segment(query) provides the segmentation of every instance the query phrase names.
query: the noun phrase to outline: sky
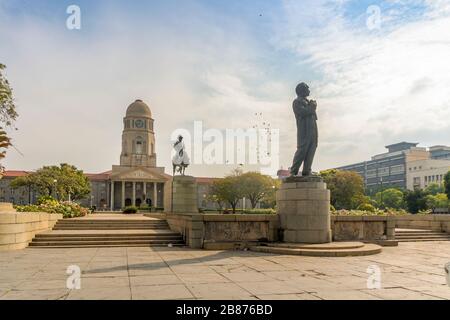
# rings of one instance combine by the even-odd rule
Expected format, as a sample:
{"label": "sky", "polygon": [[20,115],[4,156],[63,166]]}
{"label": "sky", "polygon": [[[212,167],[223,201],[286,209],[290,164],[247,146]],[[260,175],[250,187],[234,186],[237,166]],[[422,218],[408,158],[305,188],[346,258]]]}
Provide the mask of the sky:
{"label": "sky", "polygon": [[[171,170],[172,135],[175,130],[184,128],[192,132],[194,121],[201,121],[204,129],[216,129],[223,133],[225,129],[270,128],[279,130],[279,166],[286,169],[290,166],[296,145],[296,130],[292,107],[295,86],[303,81],[310,85],[312,98],[318,101],[319,145],[313,167],[315,171],[367,160],[373,155],[385,152],[384,146],[401,141],[418,142],[419,146],[450,145],[450,62],[450,0],[392,0],[388,1],[342,0],[201,0],[137,1],[103,0],[92,1],[0,0],[0,62],[7,66],[6,74],[13,88],[19,115],[14,129],[8,129],[15,145],[8,152],[3,164],[8,169],[34,170],[42,166],[67,162],[91,173],[109,171],[113,164],[119,164],[122,124],[127,106],[138,98],[150,105],[155,123],[158,165]],[[186,172],[198,176],[224,176],[238,164],[193,164]],[[71,30],[66,27],[68,5],[77,5],[81,11],[81,30]],[[255,168],[244,163],[246,170]]]}

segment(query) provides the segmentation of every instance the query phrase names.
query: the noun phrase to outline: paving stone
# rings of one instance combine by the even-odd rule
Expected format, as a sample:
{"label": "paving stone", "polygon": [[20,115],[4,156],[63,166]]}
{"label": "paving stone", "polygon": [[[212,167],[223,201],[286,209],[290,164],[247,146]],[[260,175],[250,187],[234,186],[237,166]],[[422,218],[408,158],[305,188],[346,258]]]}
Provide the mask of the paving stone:
{"label": "paving stone", "polygon": [[132,287],[141,286],[163,285],[182,284],[184,283],[176,276],[177,275],[171,274],[169,275],[154,275],[148,276],[150,275],[140,276],[130,277],[130,282]]}
{"label": "paving stone", "polygon": [[237,300],[250,299],[255,297],[247,291],[243,289],[238,285],[234,283],[216,283],[212,284],[190,284],[186,286],[193,293],[195,297],[199,299],[226,300],[230,299],[233,300]]}
{"label": "paving stone", "polygon": [[320,290],[317,292],[313,293],[313,295],[321,299],[326,300],[380,300],[380,298],[369,294],[365,292],[356,290],[349,290],[335,289],[333,290]]}
{"label": "paving stone", "polygon": [[386,288],[388,289],[365,290],[365,292],[385,300],[442,300],[442,298],[419,292],[404,288]]}
{"label": "paving stone", "polygon": [[282,294],[299,293],[303,293],[304,291],[300,289],[290,285],[289,282],[281,281],[275,281],[271,281],[251,282],[240,282],[239,285],[248,291],[255,295],[274,294]]}
{"label": "paving stone", "polygon": [[181,280],[182,281],[187,284],[197,284],[218,283],[223,283],[232,282],[226,277],[217,273],[208,273],[204,274],[178,274],[178,276]]}
{"label": "paving stone", "polygon": [[102,288],[83,288],[83,287],[79,290],[71,290],[68,295],[67,300],[131,300],[131,292],[129,287],[124,287]]}
{"label": "paving stone", "polygon": [[132,298],[136,300],[161,300],[186,299],[190,299],[194,298],[190,291],[183,285],[164,285],[159,286],[136,286],[131,288],[132,292]]}

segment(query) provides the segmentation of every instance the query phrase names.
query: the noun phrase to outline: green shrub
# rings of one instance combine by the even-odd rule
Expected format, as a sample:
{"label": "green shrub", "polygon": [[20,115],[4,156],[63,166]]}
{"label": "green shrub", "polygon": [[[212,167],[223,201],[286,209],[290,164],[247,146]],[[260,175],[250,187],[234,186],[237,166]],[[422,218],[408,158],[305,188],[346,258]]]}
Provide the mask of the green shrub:
{"label": "green shrub", "polygon": [[334,212],[332,212],[332,215],[339,216],[397,216],[406,215],[408,214],[405,210],[401,209],[400,210],[394,209],[388,209],[384,210],[374,209],[374,211],[373,212],[369,211],[357,210],[338,210]]}
{"label": "green shrub", "polygon": [[39,205],[50,202],[59,202],[56,199],[49,195],[44,195],[46,196],[41,196],[37,199],[36,204]]}
{"label": "green shrub", "polygon": [[368,203],[363,203],[359,205],[357,209],[358,210],[371,212],[375,212],[375,210],[376,210],[374,206]]}
{"label": "green shrub", "polygon": [[138,208],[134,206],[127,206],[129,207],[125,207],[123,210],[123,213],[129,214],[132,213],[136,213],[138,212]]}
{"label": "green shrub", "polygon": [[249,209],[247,210],[242,210],[241,213],[244,214],[276,214],[276,210],[272,209]]}

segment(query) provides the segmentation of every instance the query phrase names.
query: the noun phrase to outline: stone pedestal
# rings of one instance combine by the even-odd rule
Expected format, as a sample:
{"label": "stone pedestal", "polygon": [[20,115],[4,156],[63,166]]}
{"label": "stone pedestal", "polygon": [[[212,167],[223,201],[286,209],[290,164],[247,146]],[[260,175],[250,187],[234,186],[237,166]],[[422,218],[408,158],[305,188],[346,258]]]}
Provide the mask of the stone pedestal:
{"label": "stone pedestal", "polygon": [[290,177],[284,180],[280,188],[277,192],[277,212],[280,217],[280,225],[283,230],[283,241],[291,243],[308,243],[315,244],[331,242],[330,201],[330,192],[321,178],[317,176],[309,177]]}
{"label": "stone pedestal", "polygon": [[175,213],[198,213],[198,197],[197,184],[195,178],[191,176],[176,176],[173,178],[172,201],[172,211]]}

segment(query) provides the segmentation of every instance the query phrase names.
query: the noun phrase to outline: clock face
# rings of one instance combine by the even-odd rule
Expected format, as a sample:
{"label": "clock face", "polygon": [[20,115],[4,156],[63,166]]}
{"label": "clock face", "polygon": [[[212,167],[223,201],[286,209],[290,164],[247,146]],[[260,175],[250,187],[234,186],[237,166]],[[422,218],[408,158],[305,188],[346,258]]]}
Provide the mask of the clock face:
{"label": "clock face", "polygon": [[136,120],[135,123],[135,127],[139,128],[143,128],[144,124],[144,121],[142,120]]}

